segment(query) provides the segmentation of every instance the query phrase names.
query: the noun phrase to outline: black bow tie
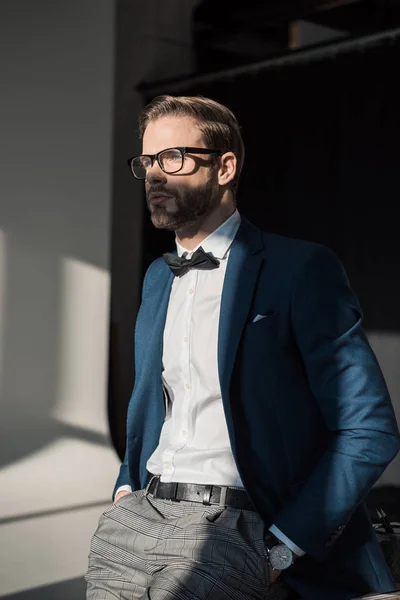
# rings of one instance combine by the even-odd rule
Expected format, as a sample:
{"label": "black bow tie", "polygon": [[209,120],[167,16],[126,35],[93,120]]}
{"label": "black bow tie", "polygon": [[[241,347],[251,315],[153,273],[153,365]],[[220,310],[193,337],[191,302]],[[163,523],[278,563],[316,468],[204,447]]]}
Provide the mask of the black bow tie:
{"label": "black bow tie", "polygon": [[167,253],[163,255],[165,261],[175,276],[181,277],[187,273],[190,269],[209,270],[218,268],[220,261],[212,256],[211,254],[205,252],[202,247],[199,247],[193,254],[190,259],[186,259],[187,251],[180,257],[171,253]]}

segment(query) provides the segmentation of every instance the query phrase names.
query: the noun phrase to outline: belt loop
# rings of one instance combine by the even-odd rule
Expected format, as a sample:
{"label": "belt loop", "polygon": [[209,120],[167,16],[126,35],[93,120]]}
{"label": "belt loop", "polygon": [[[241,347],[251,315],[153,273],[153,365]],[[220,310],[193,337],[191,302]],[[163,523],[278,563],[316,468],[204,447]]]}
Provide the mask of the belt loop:
{"label": "belt loop", "polygon": [[211,505],[210,498],[211,500],[212,487],[214,486],[210,485],[205,485],[204,493],[203,495],[203,499],[202,503],[205,505]]}
{"label": "belt loop", "polygon": [[159,476],[156,475],[153,475],[150,479],[145,489],[145,495],[146,497],[149,493],[149,489],[154,479],[155,479]]}
{"label": "belt loop", "polygon": [[219,506],[226,508],[226,498],[228,489],[229,488],[224,486],[220,488],[220,497]]}
{"label": "belt loop", "polygon": [[172,493],[173,497],[171,498],[176,501],[177,501],[177,495],[178,487],[179,483],[177,482],[171,482],[172,489]]}

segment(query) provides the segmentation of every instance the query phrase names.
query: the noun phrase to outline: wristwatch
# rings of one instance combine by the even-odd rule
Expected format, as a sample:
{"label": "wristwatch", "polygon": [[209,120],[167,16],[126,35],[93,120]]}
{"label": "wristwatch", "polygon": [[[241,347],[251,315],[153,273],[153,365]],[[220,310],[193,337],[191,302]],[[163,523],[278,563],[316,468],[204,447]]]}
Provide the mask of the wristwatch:
{"label": "wristwatch", "polygon": [[274,570],[280,571],[288,569],[294,563],[294,554],[292,550],[270,532],[265,535],[265,543],[268,555],[268,560],[270,567]]}

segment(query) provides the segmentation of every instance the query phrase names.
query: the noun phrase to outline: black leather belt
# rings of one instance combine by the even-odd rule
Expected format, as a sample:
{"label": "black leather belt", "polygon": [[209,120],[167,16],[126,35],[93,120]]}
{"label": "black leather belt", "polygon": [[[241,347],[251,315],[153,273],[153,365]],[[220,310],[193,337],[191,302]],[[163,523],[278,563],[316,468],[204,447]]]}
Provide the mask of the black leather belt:
{"label": "black leather belt", "polygon": [[183,501],[196,502],[207,506],[214,505],[227,506],[244,510],[256,511],[245,490],[219,486],[184,483],[167,483],[161,482],[159,476],[154,476],[147,487],[147,492],[155,498],[172,500],[178,502]]}

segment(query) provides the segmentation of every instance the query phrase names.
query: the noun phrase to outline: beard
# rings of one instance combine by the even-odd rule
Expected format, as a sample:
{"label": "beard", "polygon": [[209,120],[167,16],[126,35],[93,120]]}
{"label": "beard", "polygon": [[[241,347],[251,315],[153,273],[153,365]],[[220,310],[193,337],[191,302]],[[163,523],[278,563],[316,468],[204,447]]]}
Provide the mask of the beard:
{"label": "beard", "polygon": [[[193,230],[195,234],[197,228],[205,219],[209,215],[215,210],[220,203],[220,199],[218,191],[218,187],[211,176],[207,182],[190,189],[175,188],[171,186],[151,186],[147,191],[147,202],[150,213],[152,223],[158,229],[163,229],[171,231],[188,230]],[[152,192],[163,193],[173,197],[175,208],[169,211],[167,206],[152,206],[149,201],[149,196]]]}

